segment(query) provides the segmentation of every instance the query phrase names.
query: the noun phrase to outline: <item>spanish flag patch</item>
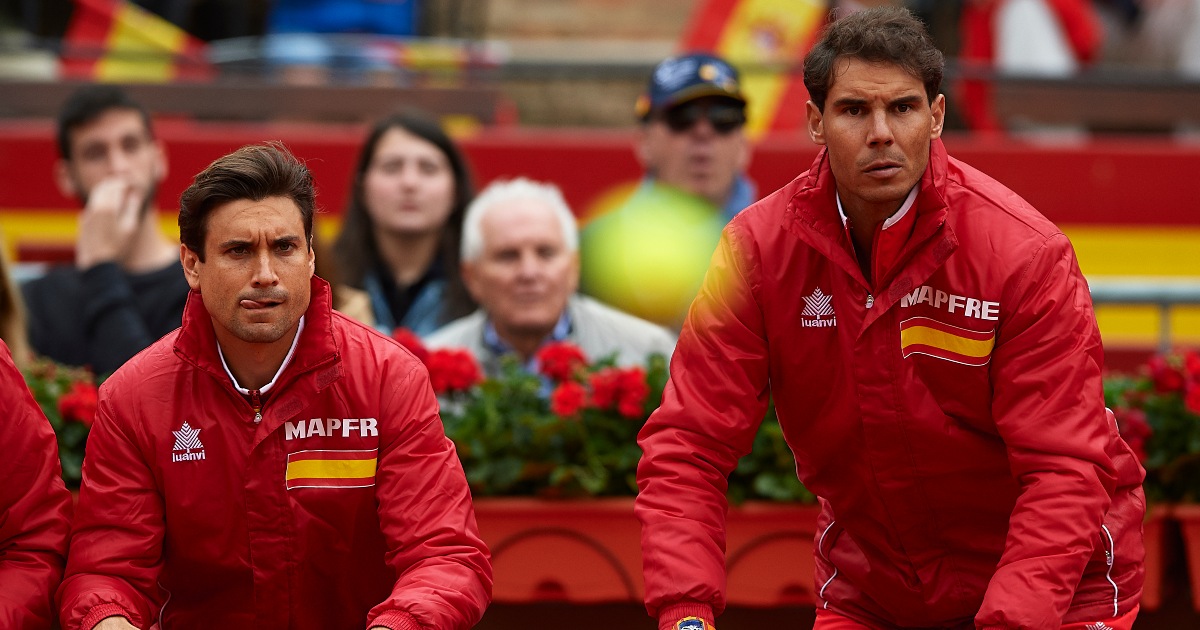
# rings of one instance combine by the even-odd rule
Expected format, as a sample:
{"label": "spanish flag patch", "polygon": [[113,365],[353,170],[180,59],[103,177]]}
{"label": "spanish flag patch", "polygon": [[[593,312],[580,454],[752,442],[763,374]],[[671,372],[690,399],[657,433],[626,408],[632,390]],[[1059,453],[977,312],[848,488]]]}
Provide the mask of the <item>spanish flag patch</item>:
{"label": "spanish flag patch", "polygon": [[971,366],[982,366],[989,362],[995,343],[995,330],[976,331],[950,325],[925,317],[914,317],[902,321],[900,326],[902,355],[906,358],[915,354],[923,354],[944,360]]}
{"label": "spanish flag patch", "polygon": [[375,477],[378,453],[377,449],[369,450],[306,450],[288,454],[285,477],[287,489],[304,488],[352,488],[375,486]]}

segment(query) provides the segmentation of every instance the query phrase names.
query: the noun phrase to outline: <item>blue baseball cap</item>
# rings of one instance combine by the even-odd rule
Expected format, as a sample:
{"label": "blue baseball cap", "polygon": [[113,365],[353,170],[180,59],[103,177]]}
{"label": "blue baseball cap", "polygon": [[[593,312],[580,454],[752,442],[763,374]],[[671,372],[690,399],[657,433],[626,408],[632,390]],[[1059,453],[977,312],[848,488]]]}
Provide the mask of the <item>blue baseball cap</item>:
{"label": "blue baseball cap", "polygon": [[645,119],[652,113],[698,98],[709,96],[725,97],[745,104],[746,100],[741,91],[739,72],[726,61],[710,54],[692,53],[666,59],[656,66],[651,76],[646,93],[639,98],[636,107],[638,118]]}

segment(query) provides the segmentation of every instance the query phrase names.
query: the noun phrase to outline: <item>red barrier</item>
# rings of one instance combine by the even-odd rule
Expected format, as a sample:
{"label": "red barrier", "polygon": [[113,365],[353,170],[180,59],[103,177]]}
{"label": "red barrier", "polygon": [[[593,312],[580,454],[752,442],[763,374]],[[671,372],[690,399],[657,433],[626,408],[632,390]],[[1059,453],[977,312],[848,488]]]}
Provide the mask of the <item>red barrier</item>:
{"label": "red barrier", "polygon": [[[1057,223],[1108,225],[1200,225],[1192,185],[1182,178],[1200,172],[1200,147],[1166,140],[1098,139],[1071,145],[1041,145],[1013,139],[980,140],[969,136],[951,136],[945,140],[951,153],[1009,186]],[[574,209],[582,214],[599,196],[617,184],[637,179],[641,174],[633,150],[633,131],[490,129],[460,140],[481,185],[497,177],[524,176],[557,183]],[[246,143],[281,139],[309,164],[319,185],[321,206],[328,212],[339,213],[346,200],[351,172],[365,129],[358,125],[222,124],[167,120],[158,123],[158,132],[168,148],[170,172],[159,193],[158,206],[168,212],[176,206],[179,194],[210,161]],[[50,172],[57,156],[50,122],[0,122],[0,212],[75,208],[77,203],[58,194]],[[765,195],[807,168],[818,150],[805,136],[771,137],[756,146],[750,172]]]}

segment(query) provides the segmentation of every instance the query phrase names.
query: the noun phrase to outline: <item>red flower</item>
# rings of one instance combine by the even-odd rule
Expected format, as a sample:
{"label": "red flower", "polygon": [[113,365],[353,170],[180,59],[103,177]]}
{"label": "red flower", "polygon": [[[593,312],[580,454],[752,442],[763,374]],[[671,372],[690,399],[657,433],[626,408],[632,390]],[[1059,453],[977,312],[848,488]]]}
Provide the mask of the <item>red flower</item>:
{"label": "red flower", "polygon": [[1133,450],[1139,461],[1144,462],[1146,458],[1145,441],[1152,433],[1152,429],[1148,423],[1144,412],[1139,409],[1124,409],[1117,412],[1116,417],[1120,434]]}
{"label": "red flower", "polygon": [[619,369],[610,367],[599,370],[590,376],[589,383],[591,387],[593,404],[598,408],[607,409],[613,407],[618,397],[620,384],[619,379]]}
{"label": "red flower", "polygon": [[1200,416],[1200,382],[1192,382],[1188,388],[1184,400],[1185,407],[1194,414]]}
{"label": "red flower", "polygon": [[1194,382],[1200,383],[1200,352],[1194,351],[1188,351],[1184,356],[1183,361],[1185,370],[1190,379]]}
{"label": "red flower", "polygon": [[90,428],[93,423],[97,412],[98,398],[98,389],[94,384],[84,381],[77,381],[72,384],[68,392],[59,398],[58,405],[60,415],[66,420],[71,420],[79,422]]}
{"label": "red flower", "polygon": [[550,401],[551,411],[557,415],[564,418],[574,417],[586,406],[587,391],[581,384],[571,381],[561,383],[551,394]]}
{"label": "red flower", "polygon": [[482,381],[483,377],[480,367],[469,351],[458,349],[439,349],[429,352],[425,362],[430,375],[431,382],[434,390],[437,394],[466,390]]}
{"label": "red flower", "polygon": [[594,404],[598,408],[607,409],[615,406],[619,414],[627,418],[635,419],[642,417],[645,400],[649,393],[649,387],[645,381],[645,373],[641,368],[633,367],[628,369],[612,368],[602,369],[591,376],[590,382]]}
{"label": "red flower", "polygon": [[1180,392],[1184,389],[1185,381],[1184,374],[1174,366],[1165,358],[1161,356],[1154,356],[1148,361],[1147,366],[1156,391],[1160,393]]}
{"label": "red flower", "polygon": [[635,419],[642,416],[646,398],[649,393],[649,387],[646,383],[644,371],[638,367],[633,367],[623,371],[620,376],[621,382],[620,393],[617,408],[619,413],[626,418]]}
{"label": "red flower", "polygon": [[539,371],[546,376],[555,381],[560,382],[571,380],[579,370],[587,364],[587,357],[580,348],[573,344],[566,342],[553,342],[543,347],[536,353],[535,358],[539,366]]}
{"label": "red flower", "polygon": [[398,342],[411,352],[414,356],[423,362],[428,360],[429,352],[419,337],[410,330],[404,327],[396,327],[392,333],[392,338]]}

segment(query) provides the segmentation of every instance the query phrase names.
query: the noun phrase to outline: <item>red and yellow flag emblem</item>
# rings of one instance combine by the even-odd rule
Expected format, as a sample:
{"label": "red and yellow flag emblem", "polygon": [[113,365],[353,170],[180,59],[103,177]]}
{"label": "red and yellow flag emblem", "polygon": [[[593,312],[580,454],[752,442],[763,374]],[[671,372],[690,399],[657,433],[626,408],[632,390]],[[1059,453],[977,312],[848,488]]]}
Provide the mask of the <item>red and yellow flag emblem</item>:
{"label": "red and yellow flag emblem", "polygon": [[179,80],[211,80],[215,75],[215,69],[206,58],[207,45],[170,22],[127,0],[74,0],[74,14],[64,37],[61,69],[64,77],[105,82],[165,82]]}
{"label": "red and yellow flag emblem", "polygon": [[378,452],[377,448],[370,450],[306,450],[288,454],[285,477],[287,489],[302,488],[347,488],[374,486]]}
{"label": "red and yellow flag emblem", "polygon": [[995,343],[995,330],[976,331],[950,325],[925,317],[914,317],[901,321],[901,343],[902,353],[905,358],[915,354],[922,354],[957,363],[973,366],[982,366],[989,362]]}

